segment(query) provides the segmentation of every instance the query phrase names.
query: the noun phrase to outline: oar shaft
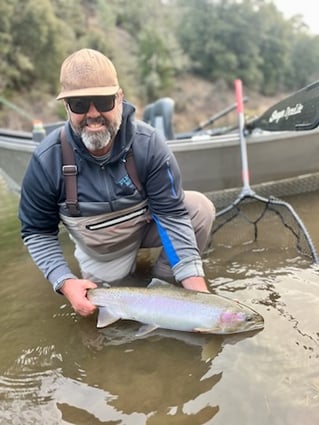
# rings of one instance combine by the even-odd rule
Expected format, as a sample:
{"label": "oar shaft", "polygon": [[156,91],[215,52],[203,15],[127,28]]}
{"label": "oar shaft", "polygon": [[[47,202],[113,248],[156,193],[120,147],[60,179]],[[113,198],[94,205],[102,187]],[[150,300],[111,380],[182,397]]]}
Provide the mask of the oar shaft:
{"label": "oar shaft", "polygon": [[[212,116],[207,120],[199,124],[199,126],[192,131],[195,132],[200,131],[202,130],[209,125],[213,124],[216,121],[220,118],[226,115],[230,112],[236,109],[237,105],[238,104],[234,103],[218,113]],[[244,99],[243,97],[243,102],[245,102],[249,99],[246,97]]]}

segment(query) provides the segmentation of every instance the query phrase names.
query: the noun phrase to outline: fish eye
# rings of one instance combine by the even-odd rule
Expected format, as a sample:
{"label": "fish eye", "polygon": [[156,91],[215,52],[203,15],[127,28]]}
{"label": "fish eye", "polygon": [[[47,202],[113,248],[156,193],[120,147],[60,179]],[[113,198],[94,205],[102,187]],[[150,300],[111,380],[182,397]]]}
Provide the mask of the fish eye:
{"label": "fish eye", "polygon": [[247,317],[246,315],[246,321],[252,321],[253,320],[253,316],[252,315],[248,315]]}

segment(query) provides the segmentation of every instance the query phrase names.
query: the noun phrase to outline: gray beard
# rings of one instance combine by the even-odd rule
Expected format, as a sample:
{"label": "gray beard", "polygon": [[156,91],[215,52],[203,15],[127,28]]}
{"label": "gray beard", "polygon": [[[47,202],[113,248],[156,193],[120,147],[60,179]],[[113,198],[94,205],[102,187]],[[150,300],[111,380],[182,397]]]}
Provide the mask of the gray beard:
{"label": "gray beard", "polygon": [[[87,118],[76,128],[71,124],[76,134],[81,137],[83,143],[88,150],[93,153],[106,147],[110,144],[115,137],[120,127],[122,119],[122,112],[120,109],[116,118],[113,122],[106,122],[105,118],[101,117],[95,118]],[[97,132],[92,133],[86,130],[86,123],[89,121],[103,121],[106,125],[105,129]]]}
{"label": "gray beard", "polygon": [[83,143],[88,150],[93,152],[104,148],[109,145],[112,139],[112,136],[110,130],[102,131],[92,134],[88,134],[84,129],[81,134],[81,138]]}

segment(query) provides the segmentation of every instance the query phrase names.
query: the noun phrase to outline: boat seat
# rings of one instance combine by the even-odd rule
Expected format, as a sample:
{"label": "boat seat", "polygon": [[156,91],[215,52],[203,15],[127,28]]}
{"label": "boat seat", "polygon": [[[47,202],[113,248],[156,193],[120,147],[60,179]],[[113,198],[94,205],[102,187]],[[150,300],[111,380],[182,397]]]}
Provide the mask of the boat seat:
{"label": "boat seat", "polygon": [[166,140],[170,140],[174,139],[174,136],[172,120],[174,111],[174,100],[168,97],[164,97],[159,99],[153,103],[147,105],[143,112],[143,121],[149,124],[158,130]]}

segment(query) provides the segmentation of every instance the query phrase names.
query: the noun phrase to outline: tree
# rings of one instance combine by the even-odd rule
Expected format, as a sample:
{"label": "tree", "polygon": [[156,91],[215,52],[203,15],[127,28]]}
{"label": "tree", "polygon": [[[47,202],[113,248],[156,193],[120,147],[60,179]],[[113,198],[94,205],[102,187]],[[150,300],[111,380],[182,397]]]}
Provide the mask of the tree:
{"label": "tree", "polygon": [[174,68],[171,60],[170,51],[164,40],[153,28],[147,27],[140,33],[138,40],[138,62],[139,66],[141,83],[148,100],[152,100],[162,95],[164,90],[168,89],[172,86],[174,73]]}
{"label": "tree", "polygon": [[235,78],[241,78],[246,86],[270,95],[287,89],[292,90],[310,82],[318,75],[319,63],[318,37],[312,36],[299,16],[286,20],[270,0],[147,0],[91,0],[25,0],[22,9],[20,0],[7,0],[0,3],[0,66],[2,91],[18,91],[38,85],[46,85],[48,91],[56,92],[60,64],[67,55],[78,48],[87,47],[98,49],[110,56],[118,68],[126,85],[131,91],[132,81],[141,80],[134,90],[139,96],[144,91],[146,102],[162,95],[168,95],[177,75],[182,72],[191,72],[211,81],[223,80],[231,86]]}
{"label": "tree", "polygon": [[14,0],[8,0],[0,3],[0,66],[1,80],[0,87],[2,91],[11,86],[11,81],[15,73],[10,63],[9,59],[11,55],[11,51],[13,48],[13,41],[11,29],[11,24],[14,14]]}
{"label": "tree", "polygon": [[18,89],[31,85],[36,81],[43,81],[47,83],[50,89],[55,89],[56,83],[56,73],[58,66],[65,54],[66,48],[65,37],[71,34],[65,25],[56,18],[51,4],[49,0],[26,0],[22,9],[19,1],[15,0],[10,29],[12,34],[11,47],[6,56],[6,61],[11,70],[15,70],[11,75],[11,79],[8,84],[12,87]]}

